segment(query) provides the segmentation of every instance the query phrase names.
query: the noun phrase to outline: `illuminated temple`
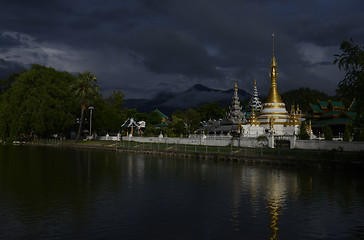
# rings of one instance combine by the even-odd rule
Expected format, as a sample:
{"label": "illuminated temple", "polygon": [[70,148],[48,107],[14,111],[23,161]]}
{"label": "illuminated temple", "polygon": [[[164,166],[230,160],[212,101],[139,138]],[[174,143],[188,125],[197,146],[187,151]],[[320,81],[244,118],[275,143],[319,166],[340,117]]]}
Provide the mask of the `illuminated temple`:
{"label": "illuminated temple", "polygon": [[[230,111],[225,119],[219,124],[205,128],[211,133],[220,133],[224,130],[226,131],[223,133],[238,134],[245,137],[254,137],[266,134],[283,135],[291,135],[298,134],[301,121],[304,121],[300,108],[292,106],[290,112],[288,112],[284,103],[277,89],[278,67],[274,51],[274,37],[273,40],[273,53],[269,68],[270,70],[269,75],[270,81],[271,79],[270,91],[266,102],[260,105],[260,101],[257,101],[258,97],[256,87],[256,80],[254,86],[254,94],[250,103],[248,115],[241,112],[241,107],[236,105],[239,103],[237,96],[237,84],[235,81],[233,102],[230,108]],[[250,116],[247,119],[246,116]]]}

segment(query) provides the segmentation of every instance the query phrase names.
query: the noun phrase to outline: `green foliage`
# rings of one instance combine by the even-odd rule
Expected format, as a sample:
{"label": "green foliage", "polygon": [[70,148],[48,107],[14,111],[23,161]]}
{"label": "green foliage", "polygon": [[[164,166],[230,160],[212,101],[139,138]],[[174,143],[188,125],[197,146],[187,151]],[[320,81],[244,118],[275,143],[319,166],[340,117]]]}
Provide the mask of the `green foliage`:
{"label": "green foliage", "polygon": [[193,132],[197,131],[200,126],[200,122],[204,120],[215,119],[223,118],[226,113],[225,109],[220,106],[217,102],[211,102],[193,109],[188,109],[185,111],[180,110],[176,110],[172,115],[172,123],[169,125],[175,130],[171,131],[178,136],[181,134],[186,134],[189,132],[193,133]]}
{"label": "green foliage", "polygon": [[186,127],[185,126],[184,122],[180,121],[176,122],[176,123],[172,125],[172,132],[175,134],[172,136],[180,136],[181,134],[184,135],[188,133],[188,131]]}
{"label": "green foliage", "polygon": [[195,109],[199,116],[200,121],[205,120],[216,119],[216,120],[224,117],[226,113],[225,109],[218,104],[220,103],[215,102],[211,102],[204,105],[200,106]]}
{"label": "green foliage", "polygon": [[85,72],[83,73],[79,73],[77,78],[73,85],[71,85],[71,88],[75,97],[75,99],[81,107],[81,114],[78,132],[77,134],[76,141],[79,139],[82,127],[84,116],[84,111],[89,105],[90,107],[100,95],[99,94],[99,88],[96,84],[97,80],[98,81],[97,77],[90,72]]}
{"label": "green foliage", "polygon": [[263,141],[268,139],[266,136],[262,135],[260,137],[259,135],[256,139],[259,141]]}
{"label": "green foliage", "polygon": [[18,73],[12,73],[9,77],[4,80],[0,80],[0,94],[4,93],[7,89],[9,89],[12,83],[16,81],[15,80],[21,75]]}
{"label": "green foliage", "polygon": [[125,95],[119,90],[116,91],[115,88],[112,93],[106,100],[106,101],[110,106],[118,111],[122,112],[124,107],[125,101],[124,102]]}
{"label": "green foliage", "polygon": [[147,120],[147,124],[150,125],[157,125],[162,123],[162,118],[156,111],[152,111],[149,115]]}
{"label": "green foliage", "polygon": [[300,126],[300,131],[298,135],[298,138],[301,140],[310,140],[310,136],[307,131],[307,124],[304,122],[302,122]]}
{"label": "green foliage", "polygon": [[74,103],[69,87],[74,83],[75,79],[70,73],[56,71],[55,69],[37,65],[33,65],[31,69],[20,74],[6,91],[0,97],[0,138],[5,139],[9,138],[13,139],[26,138],[32,133],[38,136],[47,137],[54,133],[63,133],[71,128],[75,120],[72,111]]}
{"label": "green foliage", "polygon": [[92,105],[98,95],[99,95],[99,88],[96,84],[98,80],[97,77],[90,72],[86,72],[82,73],[79,73],[73,85],[71,85],[71,88],[74,94],[76,101],[80,104],[82,108],[87,108],[85,107]]}
{"label": "green foliage", "polygon": [[350,139],[350,134],[348,126],[346,124],[343,136],[343,140],[345,141],[349,141]]}
{"label": "green foliage", "polygon": [[364,114],[364,94],[363,96],[364,88],[364,47],[354,44],[353,40],[349,41],[343,41],[340,47],[342,54],[336,54],[334,64],[337,64],[340,70],[344,70],[346,73],[345,77],[339,84],[337,91],[337,95],[342,98],[344,104],[349,105],[354,97],[357,102],[357,108],[358,116],[360,119],[359,124],[364,125],[364,119],[362,118]]}
{"label": "green foliage", "polygon": [[353,142],[354,141],[364,141],[364,130],[357,130],[354,134]]}
{"label": "green foliage", "polygon": [[325,140],[330,141],[334,140],[333,139],[333,135],[332,130],[329,126],[324,126],[322,129],[325,139]]}
{"label": "green foliage", "polygon": [[155,137],[156,136],[160,136],[158,135],[162,132],[166,132],[166,130],[164,129],[156,128],[155,126],[149,125],[147,123],[144,133],[145,136]]}
{"label": "green foliage", "polygon": [[282,94],[281,95],[281,96],[285,103],[288,108],[289,106],[289,108],[293,105],[299,105],[300,110],[306,111],[310,103],[317,103],[317,100],[327,100],[330,98],[326,93],[315,90],[309,89],[311,88],[300,88],[298,89],[289,91]]}

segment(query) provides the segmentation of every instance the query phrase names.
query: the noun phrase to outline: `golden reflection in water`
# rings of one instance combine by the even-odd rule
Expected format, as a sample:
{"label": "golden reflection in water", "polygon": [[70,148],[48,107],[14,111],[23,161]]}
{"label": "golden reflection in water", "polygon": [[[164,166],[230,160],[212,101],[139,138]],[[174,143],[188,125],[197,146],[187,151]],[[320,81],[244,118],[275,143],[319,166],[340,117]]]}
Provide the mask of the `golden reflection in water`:
{"label": "golden reflection in water", "polygon": [[270,238],[268,239],[272,240],[276,240],[278,239],[277,235],[278,229],[279,231],[278,219],[280,212],[280,200],[278,199],[270,199],[269,203],[270,213],[270,228],[272,232],[272,234]]}

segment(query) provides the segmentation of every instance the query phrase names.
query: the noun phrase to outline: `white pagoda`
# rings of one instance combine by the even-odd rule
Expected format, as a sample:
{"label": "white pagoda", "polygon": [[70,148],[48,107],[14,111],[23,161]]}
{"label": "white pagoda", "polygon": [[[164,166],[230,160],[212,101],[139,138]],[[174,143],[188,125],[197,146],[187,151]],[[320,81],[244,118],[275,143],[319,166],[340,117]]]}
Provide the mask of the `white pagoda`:
{"label": "white pagoda", "polygon": [[250,100],[248,106],[248,110],[252,111],[253,108],[257,113],[259,113],[262,107],[262,105],[258,95],[258,92],[256,83],[256,79],[254,79],[254,85],[252,98]]}

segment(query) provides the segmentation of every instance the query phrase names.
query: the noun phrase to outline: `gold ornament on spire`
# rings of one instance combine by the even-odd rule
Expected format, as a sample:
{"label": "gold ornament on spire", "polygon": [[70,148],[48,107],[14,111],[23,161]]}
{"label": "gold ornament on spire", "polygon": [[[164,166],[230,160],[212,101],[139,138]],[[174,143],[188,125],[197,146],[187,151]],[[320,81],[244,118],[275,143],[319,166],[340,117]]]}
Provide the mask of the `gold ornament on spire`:
{"label": "gold ornament on spire", "polygon": [[278,66],[275,58],[274,49],[274,33],[272,34],[273,40],[273,54],[272,59],[270,65],[270,71],[269,76],[271,79],[271,83],[270,92],[267,101],[267,103],[283,103],[283,102],[279,93],[278,92],[277,87],[276,80],[278,76],[278,72],[277,70]]}

